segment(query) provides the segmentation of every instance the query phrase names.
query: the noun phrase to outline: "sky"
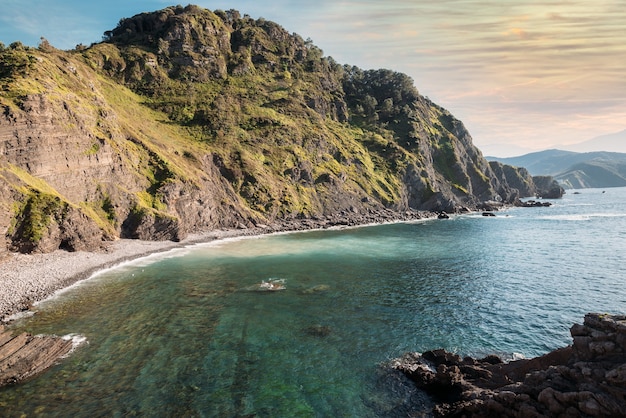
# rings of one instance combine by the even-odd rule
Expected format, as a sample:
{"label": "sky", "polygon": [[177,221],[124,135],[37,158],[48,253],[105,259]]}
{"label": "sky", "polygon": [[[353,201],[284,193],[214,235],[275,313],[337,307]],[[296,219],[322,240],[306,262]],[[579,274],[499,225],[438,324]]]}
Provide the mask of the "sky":
{"label": "sky", "polygon": [[[510,156],[551,148],[561,148],[597,137],[626,130],[626,0],[439,0],[301,0],[245,0],[215,1],[196,0],[192,3],[211,10],[235,9],[254,18],[271,20],[313,42],[337,62],[367,69],[385,68],[405,73],[412,77],[419,92],[447,109],[465,124],[477,146],[487,155]],[[89,2],[82,0],[2,0],[2,12],[0,16],[0,41],[6,45],[16,41],[36,47],[42,36],[57,48],[68,49],[101,41],[104,32],[114,28],[120,19],[144,12],[158,10],[177,3],[160,0],[108,0],[104,2]]]}

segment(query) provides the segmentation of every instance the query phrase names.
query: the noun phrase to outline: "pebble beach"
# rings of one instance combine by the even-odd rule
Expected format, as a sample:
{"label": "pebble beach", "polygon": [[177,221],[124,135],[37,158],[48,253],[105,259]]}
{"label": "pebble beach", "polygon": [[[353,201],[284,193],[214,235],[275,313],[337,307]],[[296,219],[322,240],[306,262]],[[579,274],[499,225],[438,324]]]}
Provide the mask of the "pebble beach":
{"label": "pebble beach", "polygon": [[10,253],[0,261],[0,322],[8,322],[12,315],[28,310],[32,305],[81,280],[88,278],[96,272],[144,256],[194,244],[232,237],[255,234],[252,230],[230,230],[228,231],[214,231],[205,234],[191,235],[181,242],[163,241],[146,241],[126,239],[120,239],[108,244],[105,249],[95,252],[69,252],[61,250],[45,254],[26,254]]}

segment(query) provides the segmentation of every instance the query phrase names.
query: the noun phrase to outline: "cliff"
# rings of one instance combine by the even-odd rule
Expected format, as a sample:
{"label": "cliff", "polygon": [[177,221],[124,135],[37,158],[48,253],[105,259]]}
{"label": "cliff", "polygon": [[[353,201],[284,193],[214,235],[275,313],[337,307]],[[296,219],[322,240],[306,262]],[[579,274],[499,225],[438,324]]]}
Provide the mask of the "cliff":
{"label": "cliff", "polygon": [[117,27],[105,33],[105,42],[61,52],[44,41],[37,50],[17,43],[0,49],[0,228],[6,240],[0,251],[45,252],[60,248],[72,251],[94,249],[117,237],[178,241],[190,232],[226,228],[242,228],[300,219],[425,210],[451,212],[475,208],[484,201],[514,202],[517,198],[537,194],[533,180],[518,169],[497,170],[485,160],[460,120],[419,94],[409,76],[388,70],[365,70],[337,63],[313,44],[265,19],[254,20],[235,11],[210,11],[194,6],[178,6],[121,20]]}

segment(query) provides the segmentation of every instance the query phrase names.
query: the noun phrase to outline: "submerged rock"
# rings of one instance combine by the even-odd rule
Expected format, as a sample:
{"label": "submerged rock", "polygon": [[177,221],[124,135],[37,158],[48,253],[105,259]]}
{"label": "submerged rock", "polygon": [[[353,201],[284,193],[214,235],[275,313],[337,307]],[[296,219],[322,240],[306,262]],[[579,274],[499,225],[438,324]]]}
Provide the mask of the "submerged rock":
{"label": "submerged rock", "polygon": [[306,289],[301,293],[306,294],[313,294],[327,291],[331,288],[329,287],[331,286],[323,284],[321,285],[317,285]]}
{"label": "submerged rock", "polygon": [[435,416],[450,417],[542,417],[549,416],[594,417],[611,417],[626,416],[626,316],[591,314],[585,315],[584,325],[576,324],[571,329],[573,345],[555,350],[541,357],[513,361],[506,363],[494,355],[479,360],[468,357],[464,358],[444,350],[436,350],[423,353],[409,353],[391,362],[391,367],[401,371],[419,387],[429,393],[436,403],[433,411]]}
{"label": "submerged rock", "polygon": [[271,292],[285,290],[286,288],[284,279],[270,279],[266,280],[262,280],[261,283],[250,286],[244,289],[248,291],[265,292]]}
{"label": "submerged rock", "polygon": [[304,330],[306,334],[317,337],[325,337],[331,334],[331,328],[328,326],[317,324],[308,327]]}

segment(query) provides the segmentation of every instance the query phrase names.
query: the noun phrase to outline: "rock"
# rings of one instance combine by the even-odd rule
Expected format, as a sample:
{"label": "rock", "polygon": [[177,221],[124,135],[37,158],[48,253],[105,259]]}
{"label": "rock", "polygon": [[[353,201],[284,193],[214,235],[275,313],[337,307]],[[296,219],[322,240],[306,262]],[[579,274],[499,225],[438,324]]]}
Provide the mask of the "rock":
{"label": "rock", "polygon": [[314,294],[327,291],[331,288],[330,287],[329,285],[321,284],[322,285],[317,285],[306,289],[301,293],[305,294]]}
{"label": "rock", "polygon": [[25,332],[15,337],[0,324],[0,387],[12,384],[17,384],[42,372],[57,362],[61,358],[69,353],[72,349],[73,344],[71,340],[67,340],[54,336],[33,336]]}
{"label": "rock", "polygon": [[574,342],[572,346],[559,349],[537,358],[520,360],[504,363],[494,356],[479,360],[469,358],[461,359],[458,355],[442,350],[434,350],[421,354],[409,353],[391,363],[390,367],[400,370],[420,388],[430,394],[437,404],[433,410],[434,416],[511,417],[579,416],[594,417],[611,417],[626,416],[626,350],[621,342],[626,316],[586,314],[584,325],[576,324],[570,329]]}
{"label": "rock", "polygon": [[537,189],[536,196],[547,199],[557,199],[562,198],[565,192],[564,188],[559,184],[557,180],[550,176],[533,176],[533,183]]}
{"label": "rock", "polygon": [[548,202],[542,202],[533,200],[529,200],[527,201],[518,203],[517,206],[522,207],[548,207],[552,205],[552,203]]}
{"label": "rock", "polygon": [[626,387],[626,365],[621,365],[616,368],[611,370],[607,372],[605,376],[608,383],[612,385],[622,387]]}
{"label": "rock", "polygon": [[331,328],[328,326],[317,324],[318,325],[313,325],[308,327],[304,330],[307,335],[318,337],[324,337],[328,336],[331,332]]}

